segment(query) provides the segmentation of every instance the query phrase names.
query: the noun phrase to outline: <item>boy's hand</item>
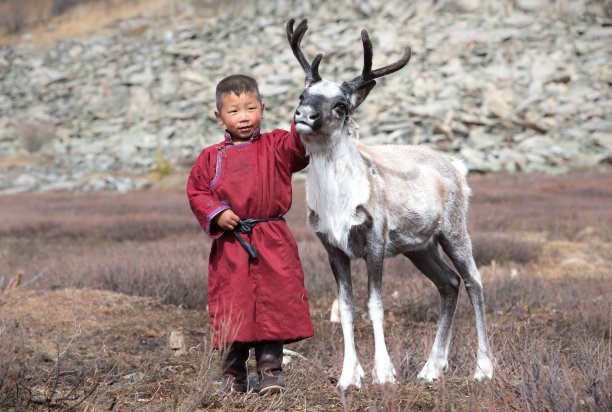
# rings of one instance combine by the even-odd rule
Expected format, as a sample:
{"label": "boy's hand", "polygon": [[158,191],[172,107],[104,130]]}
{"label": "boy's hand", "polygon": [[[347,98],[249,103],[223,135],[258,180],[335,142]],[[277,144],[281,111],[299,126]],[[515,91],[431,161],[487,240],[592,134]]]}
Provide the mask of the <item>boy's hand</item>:
{"label": "boy's hand", "polygon": [[240,219],[231,209],[226,209],[214,217],[213,220],[221,229],[226,230],[233,230],[237,225]]}

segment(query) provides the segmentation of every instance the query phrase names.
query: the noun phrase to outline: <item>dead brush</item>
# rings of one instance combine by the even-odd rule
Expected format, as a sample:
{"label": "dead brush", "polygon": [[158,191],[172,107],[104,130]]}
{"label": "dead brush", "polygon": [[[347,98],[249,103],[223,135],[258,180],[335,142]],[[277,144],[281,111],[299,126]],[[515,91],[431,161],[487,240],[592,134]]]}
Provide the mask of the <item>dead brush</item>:
{"label": "dead brush", "polygon": [[495,233],[482,232],[472,235],[474,258],[478,266],[486,266],[493,262],[501,264],[511,262],[519,264],[525,264],[537,259],[541,253],[542,249],[541,245],[537,242],[533,241],[522,240],[506,235]]}
{"label": "dead brush", "polygon": [[23,362],[20,348],[23,348],[19,332],[17,320],[10,320],[8,321],[2,321],[0,325],[0,407],[18,408],[26,404],[28,398],[31,394],[30,386],[28,381],[29,367]]}
{"label": "dead brush", "polygon": [[[98,380],[97,389],[75,409],[114,410],[150,409],[167,410],[186,408],[203,395],[197,407],[232,411],[281,409],[296,410],[560,410],[612,411],[611,349],[612,287],[608,265],[602,264],[566,268],[559,264],[559,257],[545,248],[527,260],[519,253],[506,254],[506,244],[516,241],[518,249],[543,246],[529,242],[534,231],[539,239],[562,239],[570,248],[576,242],[606,262],[611,255],[605,248],[612,232],[609,217],[610,172],[582,173],[556,177],[525,175],[470,176],[472,195],[471,230],[479,254],[480,244],[486,249],[494,236],[503,239],[488,251],[497,264],[482,267],[491,345],[497,359],[495,378],[490,383],[469,384],[466,371],[476,355],[470,345],[455,344],[449,350],[449,370],[443,379],[424,386],[412,383],[434,339],[433,328],[438,319],[439,296],[436,288],[405,259],[386,259],[384,269],[388,276],[383,288],[389,355],[399,374],[397,387],[367,385],[343,396],[335,390],[343,356],[341,328],[329,320],[329,308],[337,293],[325,252],[305,224],[304,186],[295,187],[293,209],[286,218],[298,240],[316,336],[289,347],[307,358],[286,368],[288,392],[282,396],[237,395],[217,403],[208,401],[218,375],[219,354],[207,355],[209,349],[203,344],[193,353],[169,360],[161,349],[129,354],[130,348],[122,348],[95,361],[99,347],[86,354],[68,350],[55,368],[57,355],[32,357],[27,325],[6,318],[0,305],[0,409],[46,409],[46,399],[29,402],[41,387],[52,387],[54,379],[61,379],[49,403],[66,408],[79,402]],[[22,271],[23,280],[18,292],[33,288],[41,292],[61,288],[111,289],[128,294],[154,296],[161,301],[196,308],[206,318],[206,276],[208,243],[194,224],[182,191],[136,192],[123,195],[101,194],[32,193],[0,197],[0,285]],[[461,292],[452,334],[472,343],[476,340],[468,297]],[[371,360],[371,326],[364,311],[355,319],[355,336],[362,358]],[[365,308],[367,300],[367,277],[364,263],[353,264],[355,306]],[[82,381],[70,398],[57,402]],[[594,230],[580,234],[579,227],[591,226]],[[123,377],[136,373],[143,378],[128,380]],[[148,233],[145,224],[159,218]],[[153,317],[159,306],[149,306]],[[206,327],[198,335],[209,336]],[[131,218],[134,223],[120,227]]]}
{"label": "dead brush", "polygon": [[62,349],[59,341],[57,342],[55,359],[53,359],[51,368],[43,368],[33,367],[25,361],[26,355],[23,351],[25,347],[25,340],[19,330],[17,321],[5,322],[0,328],[0,407],[6,407],[18,409],[31,408],[62,409],[66,410],[79,409],[95,396],[101,383],[111,374],[112,369],[103,373],[99,366],[102,359],[105,355],[104,348],[99,351],[97,356],[92,361],[87,362],[71,353],[70,348],[78,333],[77,331]]}
{"label": "dead brush", "polygon": [[[500,367],[504,370],[504,377],[493,389],[496,396],[504,400],[513,410],[609,410],[612,404],[610,396],[609,367],[610,341],[590,342],[572,342],[572,346],[577,343],[584,349],[582,356],[586,362],[581,362],[581,365],[589,365],[589,370],[582,369],[582,375],[571,365],[575,355],[567,350],[568,342],[561,339],[553,340],[546,336],[542,336],[538,326],[527,323],[507,330],[500,341],[500,349],[498,359]],[[583,340],[577,337],[577,341]]]}

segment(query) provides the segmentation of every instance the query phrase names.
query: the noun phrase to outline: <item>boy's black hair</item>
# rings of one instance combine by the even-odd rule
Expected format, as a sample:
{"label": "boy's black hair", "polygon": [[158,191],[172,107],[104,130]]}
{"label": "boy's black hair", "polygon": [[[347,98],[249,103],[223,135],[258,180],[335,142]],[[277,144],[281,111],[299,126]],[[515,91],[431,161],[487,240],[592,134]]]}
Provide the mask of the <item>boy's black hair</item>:
{"label": "boy's black hair", "polygon": [[236,74],[227,77],[221,80],[216,87],[216,107],[219,112],[221,111],[223,97],[233,92],[237,95],[244,93],[252,93],[256,96],[260,104],[262,103],[257,83],[255,79],[246,75]]}

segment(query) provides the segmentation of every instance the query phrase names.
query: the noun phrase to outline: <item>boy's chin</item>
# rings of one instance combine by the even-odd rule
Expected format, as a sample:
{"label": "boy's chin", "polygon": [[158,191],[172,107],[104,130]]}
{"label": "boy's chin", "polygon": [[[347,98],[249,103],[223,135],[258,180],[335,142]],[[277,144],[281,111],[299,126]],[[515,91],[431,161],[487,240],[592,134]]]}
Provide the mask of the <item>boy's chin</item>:
{"label": "boy's chin", "polygon": [[234,133],[230,133],[233,139],[245,140],[249,140],[253,135],[254,132],[255,131],[251,130],[247,132],[243,132],[237,131]]}

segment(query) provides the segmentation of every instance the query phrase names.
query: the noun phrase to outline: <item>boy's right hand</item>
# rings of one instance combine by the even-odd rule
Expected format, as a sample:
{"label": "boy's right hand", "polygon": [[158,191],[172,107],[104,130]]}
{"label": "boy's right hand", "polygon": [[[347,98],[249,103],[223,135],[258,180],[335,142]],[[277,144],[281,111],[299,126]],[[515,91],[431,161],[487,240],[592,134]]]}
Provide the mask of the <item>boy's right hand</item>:
{"label": "boy's right hand", "polygon": [[226,209],[214,217],[213,220],[221,229],[226,230],[233,230],[237,225],[240,219],[231,209]]}

